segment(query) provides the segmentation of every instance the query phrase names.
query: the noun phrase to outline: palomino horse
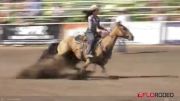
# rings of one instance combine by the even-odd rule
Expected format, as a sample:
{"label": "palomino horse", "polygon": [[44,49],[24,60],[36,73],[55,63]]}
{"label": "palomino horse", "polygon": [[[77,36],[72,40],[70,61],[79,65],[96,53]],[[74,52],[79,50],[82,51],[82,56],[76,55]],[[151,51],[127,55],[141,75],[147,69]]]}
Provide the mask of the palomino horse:
{"label": "palomino horse", "polygon": [[[108,59],[110,59],[112,52],[113,46],[114,46],[116,41],[118,37],[122,37],[127,39],[129,40],[133,40],[133,36],[129,30],[119,22],[115,24],[116,25],[108,35],[102,39],[101,40],[96,46],[94,49],[94,57],[92,58],[86,58],[85,49],[86,51],[86,42],[80,42],[78,43],[73,36],[66,37],[66,38],[61,41],[57,48],[58,52],[57,56],[67,56],[67,54],[71,54],[70,59],[77,62],[73,62],[76,63],[79,61],[85,61],[85,63],[83,67],[80,69],[83,71],[85,71],[89,64],[93,63],[94,64],[98,65],[102,68],[102,72],[106,73],[104,72],[106,71],[104,66],[108,61]],[[72,58],[76,58],[77,59],[72,59]]]}

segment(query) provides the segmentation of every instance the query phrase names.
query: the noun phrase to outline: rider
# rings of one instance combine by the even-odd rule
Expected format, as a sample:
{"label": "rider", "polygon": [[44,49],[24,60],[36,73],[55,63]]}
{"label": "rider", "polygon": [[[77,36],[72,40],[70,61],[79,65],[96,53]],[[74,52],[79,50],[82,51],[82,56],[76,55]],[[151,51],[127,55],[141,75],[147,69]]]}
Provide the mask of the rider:
{"label": "rider", "polygon": [[89,10],[84,11],[82,12],[86,14],[86,18],[88,21],[88,27],[86,33],[88,43],[87,50],[87,57],[93,57],[92,49],[95,47],[93,47],[95,44],[96,40],[98,36],[100,36],[97,31],[97,28],[108,32],[109,31],[100,25],[100,20],[98,16],[99,12],[99,9],[97,5],[92,5]]}

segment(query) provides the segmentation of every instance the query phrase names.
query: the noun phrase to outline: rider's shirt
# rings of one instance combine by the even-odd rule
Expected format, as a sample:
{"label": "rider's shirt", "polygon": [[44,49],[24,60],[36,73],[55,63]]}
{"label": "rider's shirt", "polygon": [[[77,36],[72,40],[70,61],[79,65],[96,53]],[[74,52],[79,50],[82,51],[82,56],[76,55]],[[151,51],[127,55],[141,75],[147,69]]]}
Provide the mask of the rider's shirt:
{"label": "rider's shirt", "polygon": [[94,34],[97,33],[97,27],[101,26],[100,25],[100,21],[99,17],[92,15],[88,17],[88,30]]}

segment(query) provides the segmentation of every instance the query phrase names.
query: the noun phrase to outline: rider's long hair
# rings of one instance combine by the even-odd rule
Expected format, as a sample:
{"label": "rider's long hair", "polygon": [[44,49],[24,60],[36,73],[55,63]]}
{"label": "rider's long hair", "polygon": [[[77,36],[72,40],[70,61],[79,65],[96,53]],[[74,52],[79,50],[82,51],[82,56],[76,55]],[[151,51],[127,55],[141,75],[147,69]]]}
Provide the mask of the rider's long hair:
{"label": "rider's long hair", "polygon": [[81,11],[85,14],[85,20],[88,20],[88,17],[93,14],[93,12],[96,10],[83,10],[85,11]]}

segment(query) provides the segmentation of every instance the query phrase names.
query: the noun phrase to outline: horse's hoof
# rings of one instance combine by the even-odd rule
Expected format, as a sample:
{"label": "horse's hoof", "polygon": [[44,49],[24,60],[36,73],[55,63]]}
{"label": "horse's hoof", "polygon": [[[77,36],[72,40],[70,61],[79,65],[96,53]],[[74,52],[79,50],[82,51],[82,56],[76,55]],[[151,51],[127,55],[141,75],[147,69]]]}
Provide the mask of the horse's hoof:
{"label": "horse's hoof", "polygon": [[105,74],[107,73],[106,70],[102,70],[101,72]]}

